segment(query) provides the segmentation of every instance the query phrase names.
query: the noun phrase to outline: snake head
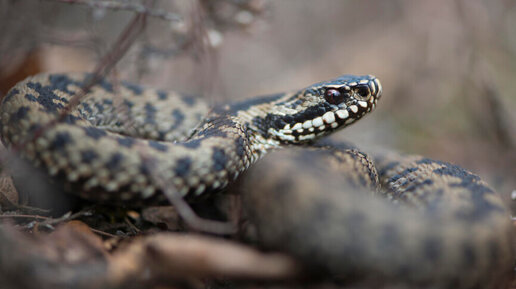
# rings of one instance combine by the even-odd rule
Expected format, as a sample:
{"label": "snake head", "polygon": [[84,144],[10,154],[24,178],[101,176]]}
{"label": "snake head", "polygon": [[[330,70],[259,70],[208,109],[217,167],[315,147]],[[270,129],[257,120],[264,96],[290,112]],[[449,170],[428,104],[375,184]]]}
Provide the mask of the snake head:
{"label": "snake head", "polygon": [[366,114],[374,110],[377,100],[381,97],[382,88],[378,79],[371,75],[360,76],[350,75],[344,75],[335,79],[314,84],[275,103],[274,112],[267,116],[269,125],[267,133],[282,142],[293,143],[303,143],[312,141],[317,138],[352,124]]}

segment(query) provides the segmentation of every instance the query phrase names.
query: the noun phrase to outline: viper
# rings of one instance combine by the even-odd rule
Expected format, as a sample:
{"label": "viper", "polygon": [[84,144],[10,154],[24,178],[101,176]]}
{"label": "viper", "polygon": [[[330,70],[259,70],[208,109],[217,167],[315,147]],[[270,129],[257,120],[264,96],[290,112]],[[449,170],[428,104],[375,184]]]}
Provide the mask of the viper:
{"label": "viper", "polygon": [[[376,276],[383,280],[429,286],[465,288],[498,286],[510,270],[514,258],[510,218],[501,199],[477,176],[452,164],[410,156],[379,156],[376,162],[355,148],[337,144],[319,143],[320,138],[348,126],[374,110],[383,88],[376,77],[347,75],[314,84],[294,92],[269,95],[211,107],[194,96],[144,87],[127,82],[112,82],[102,79],[92,86],[87,86],[93,75],[68,73],[64,74],[41,74],[22,81],[9,91],[0,105],[0,133],[5,146],[42,171],[65,191],[93,201],[130,205],[165,202],[164,186],[189,200],[221,191],[266,155],[270,154],[244,177],[244,204],[264,246],[283,250],[314,266],[335,276]],[[74,95],[83,95],[79,103],[74,106]]]}

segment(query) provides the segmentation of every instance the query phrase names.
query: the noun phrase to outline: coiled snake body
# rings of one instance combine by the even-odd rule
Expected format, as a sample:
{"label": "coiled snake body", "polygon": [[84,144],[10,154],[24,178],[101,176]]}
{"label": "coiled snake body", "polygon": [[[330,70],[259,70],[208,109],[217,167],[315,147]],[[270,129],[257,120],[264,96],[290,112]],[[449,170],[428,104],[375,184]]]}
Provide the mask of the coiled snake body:
{"label": "coiled snake body", "polygon": [[[84,198],[105,202],[163,201],[162,186],[170,186],[183,196],[193,197],[222,189],[269,151],[297,144],[312,144],[319,138],[353,123],[374,109],[383,88],[374,76],[345,76],[312,85],[297,92],[272,95],[237,103],[216,106],[212,109],[198,99],[171,92],[149,89],[123,82],[116,84],[103,80],[89,89],[81,102],[60,121],[53,123],[90,78],[84,74],[43,75],[29,78],[15,86],[5,97],[0,108],[2,141],[9,148],[13,148],[33,164],[40,167],[67,190]],[[375,166],[366,155],[348,147],[324,144],[314,144],[305,151],[294,147],[260,163],[245,181],[244,204],[260,233],[264,245],[282,249],[337,276],[372,276],[393,281],[404,280],[419,285],[462,288],[480,286],[493,287],[499,285],[510,270],[513,258],[511,224],[506,210],[500,199],[476,176],[458,167],[432,160],[398,156],[379,158],[378,173]],[[344,188],[357,192],[376,191],[381,183],[386,196],[395,202],[381,202],[367,194],[342,194]]]}

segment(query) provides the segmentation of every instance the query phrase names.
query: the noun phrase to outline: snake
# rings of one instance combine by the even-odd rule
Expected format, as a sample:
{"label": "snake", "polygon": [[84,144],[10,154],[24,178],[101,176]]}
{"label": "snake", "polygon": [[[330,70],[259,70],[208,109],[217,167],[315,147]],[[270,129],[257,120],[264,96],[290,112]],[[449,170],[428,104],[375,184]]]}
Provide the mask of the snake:
{"label": "snake", "polygon": [[295,91],[261,96],[242,101],[209,105],[198,96],[146,87],[123,81],[98,79],[94,85],[88,85],[96,76],[86,73],[61,73],[32,76],[20,82],[7,93],[0,104],[0,134],[3,145],[41,171],[64,191],[92,201],[128,205],[167,202],[164,186],[190,201],[219,192],[242,178],[243,204],[249,219],[256,227],[260,246],[285,251],[320,272],[325,272],[334,278],[346,280],[364,279],[434,288],[497,288],[511,273],[514,257],[512,227],[509,214],[501,198],[476,175],[455,165],[421,157],[390,154],[372,157],[349,145],[326,141],[324,137],[352,124],[374,110],[383,93],[380,81],[372,75],[344,75],[331,80],[319,82]]}

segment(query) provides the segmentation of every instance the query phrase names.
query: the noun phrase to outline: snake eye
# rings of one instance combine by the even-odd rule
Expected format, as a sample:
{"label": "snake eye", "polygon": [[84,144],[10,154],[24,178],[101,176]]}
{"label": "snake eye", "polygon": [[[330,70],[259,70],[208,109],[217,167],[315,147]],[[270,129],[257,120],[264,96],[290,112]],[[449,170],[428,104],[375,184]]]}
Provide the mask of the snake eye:
{"label": "snake eye", "polygon": [[366,99],[370,96],[370,91],[368,86],[366,85],[361,85],[356,88],[356,94],[359,98]]}
{"label": "snake eye", "polygon": [[336,104],[341,103],[344,99],[344,98],[340,91],[336,89],[332,88],[331,88],[327,90],[326,89],[325,96],[326,101],[330,103],[331,104]]}

